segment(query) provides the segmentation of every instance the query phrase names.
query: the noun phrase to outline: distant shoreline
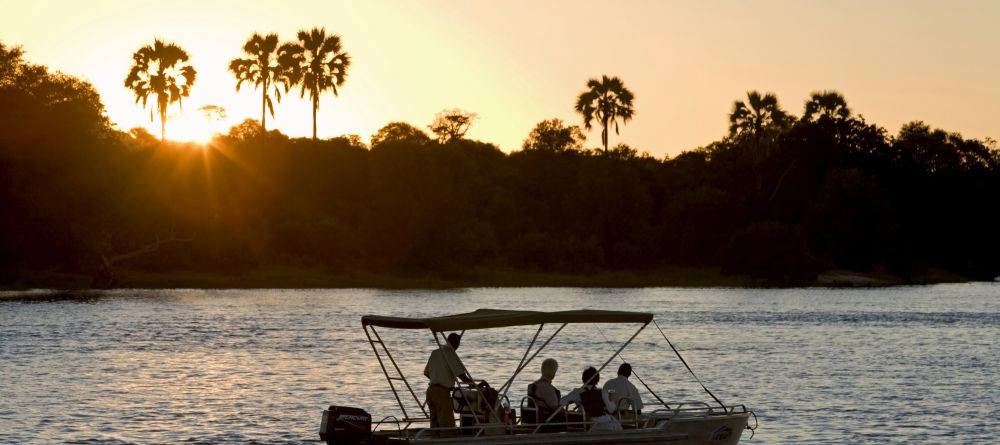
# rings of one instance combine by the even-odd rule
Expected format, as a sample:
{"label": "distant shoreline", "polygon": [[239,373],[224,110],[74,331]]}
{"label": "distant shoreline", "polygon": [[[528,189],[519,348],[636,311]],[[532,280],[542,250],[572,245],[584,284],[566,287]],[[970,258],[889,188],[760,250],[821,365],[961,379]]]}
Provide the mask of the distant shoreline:
{"label": "distant shoreline", "polygon": [[[156,273],[133,270],[122,270],[119,274],[125,284],[118,288],[153,289],[189,288],[196,289],[239,289],[262,288],[303,289],[336,288],[433,289],[448,289],[482,287],[570,287],[593,288],[689,287],[777,288],[788,287],[879,287],[912,284],[927,284],[976,281],[935,269],[907,284],[901,277],[885,274],[870,274],[839,270],[833,270],[820,273],[815,281],[803,283],[770,283],[743,276],[724,275],[714,268],[684,268],[678,267],[636,272],[606,271],[576,275],[503,269],[481,269],[463,273],[381,274],[359,271],[332,273],[317,269],[303,268],[263,268],[237,273],[226,274],[213,272],[179,271]],[[68,290],[90,290],[89,277],[83,274],[45,271],[18,271],[16,281],[0,285],[0,289],[11,291],[37,289]]]}

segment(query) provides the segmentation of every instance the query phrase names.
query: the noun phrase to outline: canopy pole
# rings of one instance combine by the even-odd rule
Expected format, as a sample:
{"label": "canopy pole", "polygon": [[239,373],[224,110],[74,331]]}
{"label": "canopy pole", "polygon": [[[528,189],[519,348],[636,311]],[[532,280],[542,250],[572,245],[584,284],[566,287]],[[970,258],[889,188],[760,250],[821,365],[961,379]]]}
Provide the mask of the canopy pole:
{"label": "canopy pole", "polygon": [[[380,344],[387,357],[398,375],[398,379],[403,381],[404,384],[416,403],[420,408],[424,416],[428,417],[425,404],[421,402],[407,380],[379,334],[377,332],[374,326],[370,327],[371,331],[369,334],[369,326],[363,326],[366,335],[375,355],[405,418],[409,418],[406,408],[399,395],[386,366],[376,347],[376,343]],[[373,334],[376,340],[371,339]]]}
{"label": "canopy pole", "polygon": [[[649,392],[667,409],[671,409],[667,403],[654,392],[651,388],[640,376],[633,368],[632,373]],[[604,335],[603,331],[598,328],[598,331],[608,344],[612,342]],[[624,363],[628,363],[628,360],[620,353],[616,356]]]}
{"label": "canopy pole", "polygon": [[708,394],[722,407],[724,411],[728,409],[721,400],[716,397],[702,382],[694,373],[693,371],[683,358],[678,351],[666,336],[662,329],[654,322],[654,326],[656,326],[659,331],[668,344],[672,349],[680,360],[684,365],[692,376],[701,386],[705,391]]}
{"label": "canopy pole", "polygon": [[[616,351],[614,355],[613,355],[598,369],[598,373],[601,371],[631,343],[645,328],[650,322],[646,322]],[[598,375],[596,374],[591,378],[591,380]],[[590,384],[590,379],[585,384]]]}
{"label": "canopy pole", "polygon": [[[555,337],[564,328],[569,324],[567,323],[563,323],[535,352],[530,358],[515,370],[514,374],[504,383],[503,387],[509,390],[509,387],[517,376]],[[504,393],[505,397],[507,392],[505,389]]]}
{"label": "canopy pole", "polygon": [[[544,323],[538,326],[538,328],[536,332],[530,342],[524,354],[515,368],[515,373],[523,366],[528,355],[531,351],[533,346],[537,340],[544,327]],[[509,384],[506,381],[500,390],[506,397]],[[512,379],[508,381],[512,383]]]}

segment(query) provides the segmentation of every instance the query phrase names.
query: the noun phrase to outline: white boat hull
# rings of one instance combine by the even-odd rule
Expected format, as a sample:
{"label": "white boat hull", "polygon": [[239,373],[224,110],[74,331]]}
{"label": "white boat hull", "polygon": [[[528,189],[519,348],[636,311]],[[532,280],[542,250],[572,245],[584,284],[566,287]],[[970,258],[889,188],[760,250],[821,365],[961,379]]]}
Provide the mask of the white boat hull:
{"label": "white boat hull", "polygon": [[686,436],[685,440],[677,443],[688,445],[734,445],[738,443],[744,430],[747,426],[750,413],[736,413],[722,416],[690,417],[674,418],[667,423],[666,431],[672,433],[682,433]]}

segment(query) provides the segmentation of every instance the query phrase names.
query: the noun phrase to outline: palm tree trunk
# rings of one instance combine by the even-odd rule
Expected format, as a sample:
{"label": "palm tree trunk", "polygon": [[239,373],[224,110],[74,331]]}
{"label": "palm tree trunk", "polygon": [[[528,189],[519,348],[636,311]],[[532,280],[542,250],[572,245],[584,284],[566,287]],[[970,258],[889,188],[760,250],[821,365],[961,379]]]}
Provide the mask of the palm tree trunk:
{"label": "palm tree trunk", "polygon": [[318,99],[318,95],[313,97],[313,108],[312,112],[313,116],[313,140],[317,140],[317,119]]}
{"label": "palm tree trunk", "polygon": [[266,131],[266,102],[268,90],[267,80],[266,76],[263,83],[262,106],[262,114],[261,123],[262,129]]}
{"label": "palm tree trunk", "polygon": [[762,130],[757,130],[754,135],[753,152],[753,156],[752,160],[754,169],[756,174],[756,193],[759,198],[762,194],[763,180],[763,176],[762,167],[763,155],[761,152],[760,142]]}
{"label": "palm tree trunk", "polygon": [[161,123],[161,142],[165,142],[165,126],[166,112],[163,110],[160,111]]}
{"label": "palm tree trunk", "polygon": [[604,147],[604,154],[607,155],[608,151],[608,123],[606,118],[602,120],[602,140]]}

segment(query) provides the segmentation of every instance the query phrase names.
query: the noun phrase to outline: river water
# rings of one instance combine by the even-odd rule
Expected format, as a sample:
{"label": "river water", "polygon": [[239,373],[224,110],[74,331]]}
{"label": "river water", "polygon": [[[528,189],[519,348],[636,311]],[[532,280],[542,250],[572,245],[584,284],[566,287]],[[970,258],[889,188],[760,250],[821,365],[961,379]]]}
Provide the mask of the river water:
{"label": "river water", "polygon": [[[657,322],[708,388],[727,404],[743,404],[756,413],[760,426],[747,444],[818,443],[996,443],[1000,438],[1000,285],[983,283],[873,289],[585,289],[549,288],[436,291],[341,290],[121,290],[75,299],[10,300],[20,294],[0,292],[0,443],[316,443],[321,410],[332,404],[362,407],[378,418],[400,414],[360,326],[360,315],[433,316],[485,308],[556,310],[587,308],[654,312]],[[710,401],[651,324],[623,354],[641,378],[666,401]],[[565,392],[576,385],[585,366],[602,364],[638,326],[568,326],[539,357],[558,358],[561,367],[554,383]],[[534,332],[532,327],[467,332],[459,352],[473,376],[499,384],[515,368]],[[379,331],[420,394],[426,384],[420,373],[433,341],[426,331]],[[537,360],[515,382],[509,397],[517,404],[526,384],[537,377]],[[601,376],[611,378],[619,362],[613,361]],[[656,400],[639,384],[649,406]]]}

